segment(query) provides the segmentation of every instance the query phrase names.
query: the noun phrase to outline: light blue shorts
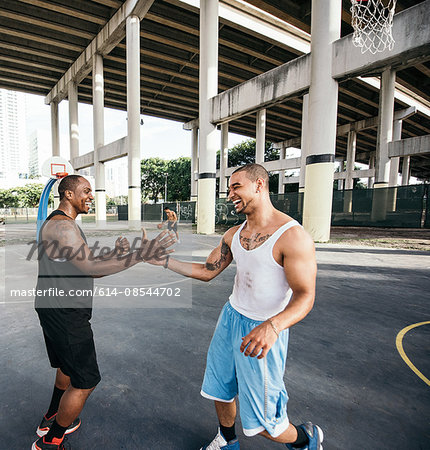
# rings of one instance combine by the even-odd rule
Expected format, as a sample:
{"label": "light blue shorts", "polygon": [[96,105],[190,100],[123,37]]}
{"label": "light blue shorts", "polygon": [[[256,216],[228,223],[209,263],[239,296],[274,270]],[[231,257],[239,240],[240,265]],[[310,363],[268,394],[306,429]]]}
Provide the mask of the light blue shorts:
{"label": "light blue shorts", "polygon": [[288,395],[283,380],[287,355],[288,341],[288,330],[281,331],[279,338],[271,349],[266,357],[262,359],[247,357],[239,351],[243,339],[248,333],[262,322],[250,319],[236,311],[228,302],[222,309],[208,352],[206,369],[201,392],[203,397],[223,402],[233,402],[238,394],[240,409],[240,413],[244,434],[248,436],[253,436],[265,430],[272,436],[276,437],[283,433],[288,427],[289,423],[287,412]]}

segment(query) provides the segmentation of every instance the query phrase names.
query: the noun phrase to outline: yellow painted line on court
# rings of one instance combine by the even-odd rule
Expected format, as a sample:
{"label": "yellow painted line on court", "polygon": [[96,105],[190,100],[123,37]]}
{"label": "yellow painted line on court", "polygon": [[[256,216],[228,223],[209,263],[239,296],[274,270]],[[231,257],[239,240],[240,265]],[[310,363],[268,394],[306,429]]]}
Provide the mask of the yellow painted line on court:
{"label": "yellow painted line on court", "polygon": [[404,351],[402,342],[405,335],[409,331],[414,328],[425,325],[430,325],[430,321],[426,321],[424,322],[416,323],[408,326],[401,330],[398,334],[396,338],[396,346],[399,353],[402,358],[412,371],[430,387],[430,380],[421,373],[414,365],[410,360]]}

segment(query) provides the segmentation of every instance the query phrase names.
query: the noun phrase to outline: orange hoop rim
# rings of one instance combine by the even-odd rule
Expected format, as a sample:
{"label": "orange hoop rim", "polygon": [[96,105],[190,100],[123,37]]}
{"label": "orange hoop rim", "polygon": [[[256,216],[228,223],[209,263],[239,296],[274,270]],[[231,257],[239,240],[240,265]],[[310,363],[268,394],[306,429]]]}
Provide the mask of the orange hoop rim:
{"label": "orange hoop rim", "polygon": [[68,176],[68,173],[66,172],[59,172],[55,174],[55,177],[58,179],[64,178],[64,177]]}

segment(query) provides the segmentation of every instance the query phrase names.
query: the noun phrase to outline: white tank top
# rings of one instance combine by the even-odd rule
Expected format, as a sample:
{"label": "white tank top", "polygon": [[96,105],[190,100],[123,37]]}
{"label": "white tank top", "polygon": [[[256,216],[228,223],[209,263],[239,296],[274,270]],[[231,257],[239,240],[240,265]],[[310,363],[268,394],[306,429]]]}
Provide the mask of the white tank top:
{"label": "white tank top", "polygon": [[297,221],[292,220],[279,228],[260,246],[251,250],[245,250],[242,246],[239,239],[240,233],[246,222],[246,220],[233,236],[231,249],[237,268],[233,290],[229,300],[232,307],[245,316],[253,320],[264,321],[284,310],[292,295],[292,291],[286,279],[284,268],[276,262],[273,256],[273,248],[276,242],[285,231],[294,226],[301,226]]}

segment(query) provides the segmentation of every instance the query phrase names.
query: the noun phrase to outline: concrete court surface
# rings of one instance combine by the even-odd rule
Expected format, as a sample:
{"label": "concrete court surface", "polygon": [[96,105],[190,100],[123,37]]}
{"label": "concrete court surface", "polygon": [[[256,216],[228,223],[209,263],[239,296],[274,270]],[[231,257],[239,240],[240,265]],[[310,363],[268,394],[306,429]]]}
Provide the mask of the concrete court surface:
{"label": "concrete court surface", "polygon": [[[317,255],[319,266],[316,304],[312,312],[304,321],[292,328],[285,380],[290,398],[288,407],[290,420],[296,424],[309,420],[319,424],[325,432],[324,450],[430,449],[430,387],[407,366],[395,348],[396,335],[406,326],[430,320],[429,296],[430,288],[430,253],[424,252],[317,244]],[[173,307],[175,301],[141,304],[139,297],[122,307],[119,300],[96,297],[92,320],[102,380],[90,398],[82,414],[82,427],[69,438],[74,450],[163,449],[187,450],[198,449],[213,438],[218,424],[212,402],[202,398],[199,393],[205,365],[205,356],[219,313],[231,290],[235,270],[234,263],[217,278],[208,283],[186,280],[161,268],[137,266],[126,272],[95,281],[98,286],[180,286],[184,295],[192,298],[179,299],[180,307]],[[6,276],[5,303],[0,306],[0,334],[2,354],[0,365],[2,416],[0,423],[0,450],[28,450],[35,439],[35,429],[49,403],[55,371],[49,366],[37,317],[32,307],[32,298],[10,299],[9,287],[35,287],[36,261],[26,262],[22,255],[28,247],[15,239],[1,252],[3,263],[6,254]],[[423,325],[410,330],[403,339],[405,353],[421,373],[430,378],[430,325]],[[192,236],[184,231],[177,255],[189,259],[192,245],[193,260],[202,261],[221,236]],[[249,438],[244,436],[238,419],[237,428],[243,450],[265,450],[285,447],[259,437]],[[103,233],[103,239],[113,243],[115,233]],[[25,234],[27,227],[23,225],[17,232]]]}

